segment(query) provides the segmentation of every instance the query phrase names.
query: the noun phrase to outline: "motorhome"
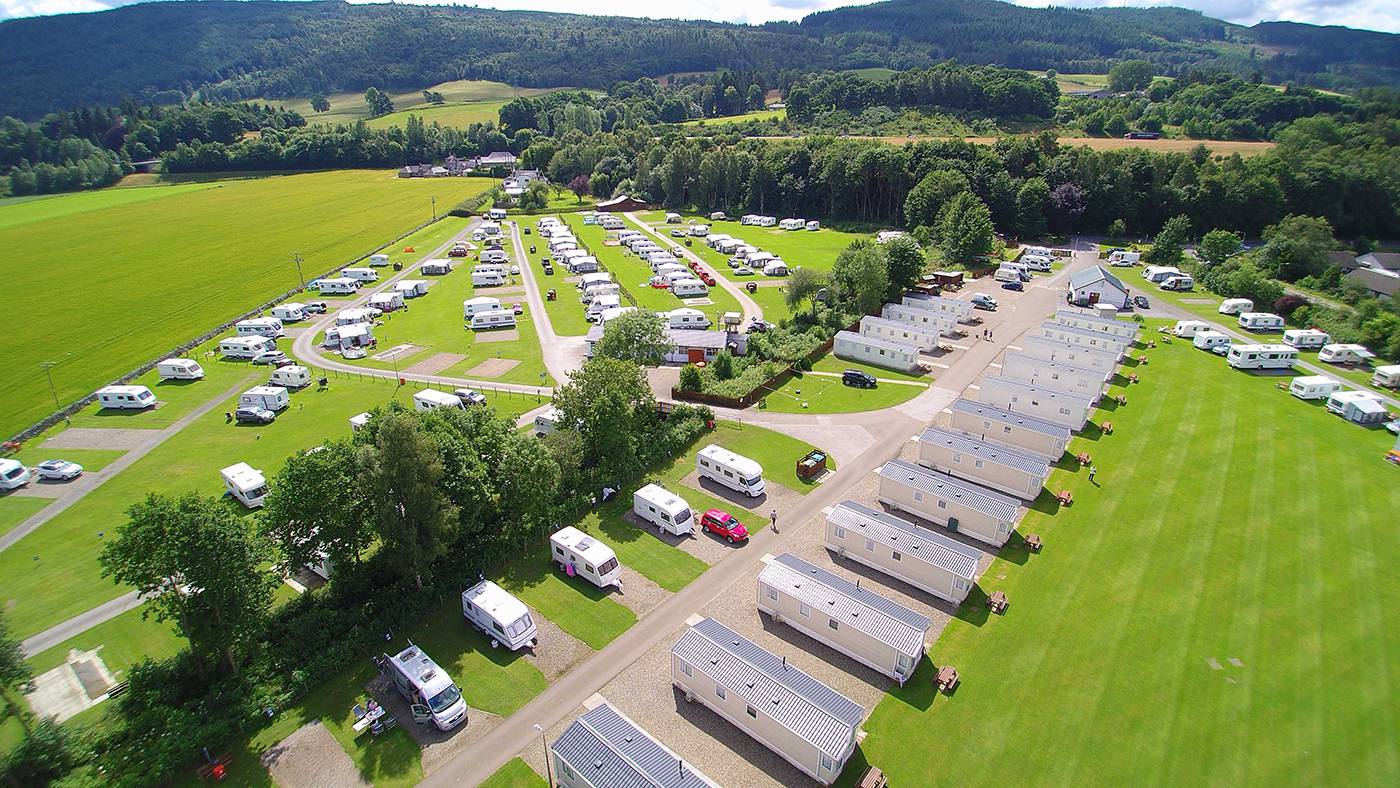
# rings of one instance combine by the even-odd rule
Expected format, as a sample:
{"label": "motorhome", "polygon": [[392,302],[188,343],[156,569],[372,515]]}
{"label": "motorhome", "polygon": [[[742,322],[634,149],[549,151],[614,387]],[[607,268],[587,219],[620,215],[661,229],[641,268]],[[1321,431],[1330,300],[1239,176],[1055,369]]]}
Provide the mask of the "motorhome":
{"label": "motorhome", "polygon": [[1239,315],[1237,319],[1239,327],[1256,332],[1282,330],[1285,322],[1281,316],[1270,313],[1246,312]]}
{"label": "motorhome", "polygon": [[285,323],[302,321],[307,318],[306,308],[304,304],[297,302],[288,302],[271,308],[270,313],[271,316]]}
{"label": "motorhome", "polygon": [[620,296],[621,290],[620,286],[614,283],[605,283],[592,286],[582,294],[581,299],[583,303],[587,304],[596,298],[603,296]]}
{"label": "motorhome", "polygon": [[390,265],[390,259],[389,255],[380,253],[382,254],[373,254],[368,257],[367,262],[370,267],[384,267]]}
{"label": "motorhome", "polygon": [[1347,365],[1366,363],[1375,358],[1374,354],[1362,345],[1356,344],[1345,344],[1337,343],[1324,345],[1319,352],[1318,360],[1330,363]]}
{"label": "motorhome", "polygon": [[250,359],[259,353],[276,349],[275,341],[269,338],[260,336],[245,336],[228,338],[220,341],[218,348],[220,354],[223,358],[242,359]]}
{"label": "motorhome", "polygon": [[708,295],[709,291],[708,286],[698,279],[690,278],[673,281],[670,289],[672,294],[679,298],[696,297],[703,297]]}
{"label": "motorhome", "polygon": [[361,280],[347,277],[335,277],[320,280],[319,292],[323,295],[337,295],[354,294],[361,285]]}
{"label": "motorhome", "polygon": [[111,385],[97,390],[96,395],[98,404],[105,409],[143,409],[155,406],[158,400],[148,387],[139,385]]}
{"label": "motorhome", "polygon": [[666,312],[657,313],[666,320],[667,328],[705,329],[709,327],[710,321],[702,311],[695,309],[683,307]]}
{"label": "motorhome", "polygon": [[464,619],[492,639],[492,646],[503,645],[513,651],[536,645],[537,627],[526,605],[492,581],[484,579],[462,593],[462,608]]}
{"label": "motorhome", "polygon": [[649,484],[634,492],[633,501],[633,512],[636,517],[657,527],[659,531],[678,536],[688,536],[696,534],[697,520],[689,505],[685,500],[656,484]]}
{"label": "motorhome", "polygon": [[420,412],[428,411],[439,408],[463,408],[462,400],[453,394],[432,389],[425,389],[417,392],[413,395],[414,409]]}
{"label": "motorhome", "polygon": [[270,376],[269,385],[287,388],[303,388],[309,386],[313,380],[308,368],[298,365],[289,365],[274,370]]}
{"label": "motorhome", "polygon": [[1231,338],[1227,335],[1221,332],[1213,330],[1203,330],[1197,332],[1194,336],[1192,341],[1194,346],[1199,349],[1212,350],[1217,347],[1223,346],[1228,347],[1231,343]]}
{"label": "motorhome", "polygon": [[499,298],[489,297],[482,296],[464,300],[463,305],[463,309],[464,319],[469,319],[474,315],[481,312],[500,310],[502,306]]}
{"label": "motorhome", "polygon": [[763,469],[759,463],[716,444],[709,444],[698,452],[696,462],[696,470],[700,479],[709,479],[716,483],[751,497],[759,497],[765,494],[765,485],[762,477]]}
{"label": "motorhome", "polygon": [[195,380],[202,379],[205,374],[198,362],[188,359],[173,358],[164,360],[157,364],[157,373],[162,380]]}
{"label": "motorhome", "polygon": [[1239,369],[1291,369],[1298,358],[1298,350],[1285,345],[1253,344],[1231,344],[1227,359],[1230,366]]}
{"label": "motorhome", "polygon": [[1222,301],[1218,308],[1219,314],[1238,315],[1253,311],[1254,305],[1252,300],[1245,298],[1229,298]]}
{"label": "motorhome", "polygon": [[621,567],[615,552],[612,548],[572,526],[567,526],[550,536],[551,557],[567,575],[581,577],[599,588],[622,587]]}
{"label": "motorhome", "polygon": [[371,295],[367,302],[370,307],[381,310],[381,312],[390,312],[404,307],[404,296],[402,292],[390,290]]}
{"label": "motorhome", "polygon": [[234,324],[236,336],[259,336],[275,338],[285,335],[281,320],[271,317],[255,318],[239,321]]}
{"label": "motorhome", "polygon": [[1311,375],[1294,378],[1290,384],[1289,389],[1290,394],[1303,400],[1322,399],[1327,397],[1341,389],[1341,383],[1324,375]]}
{"label": "motorhome", "polygon": [[593,322],[598,322],[602,312],[608,309],[621,307],[620,295],[616,294],[610,294],[608,295],[599,295],[590,299],[585,311],[587,319]]}
{"label": "motorhome", "polygon": [[498,309],[496,310],[488,310],[474,313],[469,319],[469,326],[473,331],[503,328],[514,328],[517,323],[514,312],[509,309]]}
{"label": "motorhome", "polygon": [[995,272],[994,276],[995,280],[1005,282],[1018,282],[1022,281],[1022,277],[1020,269],[1013,267],[1002,265]]}
{"label": "motorhome", "polygon": [[1189,275],[1180,275],[1169,277],[1161,282],[1159,286],[1162,290],[1171,291],[1191,291],[1194,287],[1194,279]]}
{"label": "motorhome", "polygon": [[598,323],[603,326],[610,321],[622,315],[632,311],[636,311],[637,307],[628,306],[624,307],[619,307],[604,309],[598,316]]}
{"label": "motorhome", "polygon": [[1171,330],[1172,334],[1180,338],[1194,338],[1200,331],[1207,331],[1211,329],[1211,324],[1204,321],[1196,320],[1180,320],[1175,324]]}
{"label": "motorhome", "polygon": [[1146,267],[1142,273],[1143,279],[1153,283],[1160,283],[1173,276],[1179,276],[1183,274],[1181,270],[1173,266],[1150,266]]}
{"label": "motorhome", "polygon": [[227,493],[241,504],[250,509],[262,507],[269,489],[263,473],[244,462],[240,462],[220,470]]}
{"label": "motorhome", "polygon": [[370,268],[362,268],[352,267],[343,269],[341,273],[343,277],[357,280],[363,283],[367,283],[377,281],[379,277],[378,272]]}
{"label": "motorhome", "polygon": [[533,430],[536,437],[542,437],[553,433],[558,429],[559,423],[559,413],[556,409],[551,407],[544,412],[535,417]]}
{"label": "motorhome", "polygon": [[471,272],[471,282],[474,287],[481,287],[498,286],[506,284],[507,280],[507,276],[504,272],[493,270],[478,270]]}
{"label": "motorhome", "polygon": [[409,647],[391,657],[384,655],[380,662],[388,667],[389,678],[394,687],[410,705],[416,719],[425,716],[430,717],[435,727],[442,731],[451,730],[467,720],[468,709],[461,692],[450,676],[417,646],[411,643]]}
{"label": "motorhome", "polygon": [[265,386],[256,386],[241,394],[238,401],[238,407],[244,407],[261,408],[276,412],[286,409],[290,403],[289,391],[283,386],[263,385]]}
{"label": "motorhome", "polygon": [[1292,329],[1284,331],[1283,338],[1284,343],[1299,349],[1317,349],[1327,344],[1330,338],[1327,333],[1316,329]]}
{"label": "motorhome", "polygon": [[1047,272],[1053,270],[1053,262],[1051,258],[1034,255],[1022,255],[1017,262],[1034,271]]}

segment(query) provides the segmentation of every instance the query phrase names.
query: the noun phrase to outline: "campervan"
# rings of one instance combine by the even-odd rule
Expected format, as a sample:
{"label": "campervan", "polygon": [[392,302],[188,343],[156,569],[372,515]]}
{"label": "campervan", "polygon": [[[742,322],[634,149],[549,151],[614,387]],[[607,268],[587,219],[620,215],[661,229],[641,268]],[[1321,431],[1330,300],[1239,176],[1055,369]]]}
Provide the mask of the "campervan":
{"label": "campervan", "polygon": [[320,280],[319,292],[323,295],[338,295],[353,294],[357,291],[361,284],[360,280],[348,277],[334,277]]}
{"label": "campervan", "polygon": [[612,548],[572,526],[567,526],[550,536],[551,557],[568,576],[580,576],[601,589],[616,586],[620,589],[622,584],[621,567],[615,552]]}
{"label": "campervan", "polygon": [[1320,399],[1328,397],[1341,389],[1341,384],[1337,381],[1323,375],[1312,375],[1294,378],[1289,387],[1289,392],[1294,396],[1305,400]]}
{"label": "campervan", "polygon": [[275,338],[284,336],[283,324],[279,319],[269,317],[265,318],[253,318],[236,322],[234,328],[237,336],[259,336]]}
{"label": "campervan", "polygon": [[307,315],[305,305],[297,302],[289,302],[271,308],[270,313],[272,317],[284,322],[297,322],[306,319]]}
{"label": "campervan", "polygon": [[157,399],[147,386],[136,385],[114,385],[101,388],[96,393],[97,401],[103,409],[143,409],[157,405]]}
{"label": "campervan", "polygon": [[202,379],[205,373],[198,362],[188,359],[173,358],[162,361],[157,364],[157,372],[162,380],[195,380]]}
{"label": "campervan", "polygon": [[244,359],[250,359],[259,353],[276,349],[275,341],[269,338],[258,336],[230,337],[220,341],[218,348],[219,352],[223,358]]}
{"label": "campervan", "polygon": [[482,270],[478,268],[471,273],[471,279],[473,287],[497,286],[506,284],[507,279],[506,275],[502,271],[488,270]]}
{"label": "campervan", "polygon": [[453,394],[432,389],[425,389],[417,392],[413,395],[414,409],[420,412],[428,411],[440,408],[463,408],[462,401]]}
{"label": "campervan", "polygon": [[1282,330],[1285,320],[1280,316],[1272,313],[1250,312],[1240,313],[1237,322],[1241,328],[1253,331],[1267,331]]}
{"label": "campervan", "polygon": [[735,453],[716,444],[710,444],[698,452],[696,463],[698,476],[703,479],[707,478],[719,484],[752,497],[759,497],[765,494],[765,485],[762,476],[763,470],[760,464],[753,460]]}
{"label": "campervan", "polygon": [[409,704],[416,720],[426,715],[440,731],[448,731],[465,721],[468,715],[468,709],[461,692],[450,676],[417,646],[410,642],[410,646],[392,657],[384,654],[380,663],[387,665],[389,677],[394,687]]}
{"label": "campervan", "polygon": [[1010,282],[1018,282],[1022,281],[1021,271],[1019,269],[1005,265],[1001,265],[995,272],[994,277],[997,281]]}
{"label": "campervan", "polygon": [[370,267],[384,267],[390,265],[390,259],[388,254],[374,254],[369,256],[367,262]]}
{"label": "campervan", "polygon": [[1037,255],[1031,255],[1027,254],[1021,256],[1017,262],[1021,263],[1031,270],[1045,272],[1051,271],[1053,267],[1053,262],[1051,258]]}
{"label": "campervan", "polygon": [[702,297],[708,295],[709,289],[704,283],[697,279],[689,278],[691,279],[683,279],[673,282],[671,288],[672,294],[679,298],[692,297]]}
{"label": "campervan", "polygon": [[1231,340],[1229,336],[1221,332],[1213,330],[1198,330],[1193,337],[1193,345],[1197,348],[1207,350],[1212,350],[1217,347],[1223,346],[1227,347],[1231,345]]}
{"label": "campervan", "polygon": [[696,520],[687,502],[664,488],[656,484],[649,484],[634,492],[633,513],[639,519],[654,525],[662,532],[680,536],[694,535],[696,531]]}
{"label": "campervan", "polygon": [[1298,350],[1284,345],[1241,344],[1231,346],[1227,359],[1230,366],[1239,369],[1291,369],[1298,358]]}
{"label": "campervan", "polygon": [[1198,320],[1181,320],[1176,323],[1171,330],[1172,335],[1182,338],[1194,338],[1198,332],[1210,330],[1211,324]]}
{"label": "campervan", "polygon": [[607,295],[619,295],[621,291],[620,286],[614,283],[603,283],[591,287],[583,293],[581,299],[585,304],[589,303],[596,298]]}
{"label": "campervan", "polygon": [[1247,312],[1251,312],[1254,308],[1252,300],[1244,298],[1229,298],[1222,301],[1218,308],[1218,312],[1222,314],[1233,315],[1239,315]]}
{"label": "campervan", "polygon": [[1169,277],[1160,283],[1160,289],[1168,291],[1191,291],[1194,287],[1194,279],[1189,275],[1183,274]]}
{"label": "campervan", "polygon": [[345,278],[349,278],[357,280],[361,282],[373,282],[378,280],[378,273],[371,268],[359,268],[353,267],[344,269],[340,272]]}
{"label": "campervan", "polygon": [[290,365],[274,370],[269,381],[269,385],[287,388],[303,388],[311,384],[312,377],[308,368],[298,365]]}
{"label": "campervan", "polygon": [[599,295],[591,299],[586,309],[586,315],[588,320],[596,322],[599,318],[602,312],[607,309],[620,307],[621,303],[620,298],[618,294],[611,294],[607,295]]}
{"label": "campervan", "polygon": [[537,626],[525,604],[490,580],[482,580],[462,593],[462,611],[466,621],[479,629],[492,639],[492,648],[500,644],[513,651],[536,645]]}
{"label": "campervan", "polygon": [[559,423],[559,412],[555,409],[551,407],[543,413],[536,416],[534,422],[534,434],[538,437],[542,437],[553,433],[558,429]]}
{"label": "campervan", "polygon": [[1284,343],[1299,349],[1317,349],[1327,344],[1330,338],[1327,333],[1316,329],[1293,329],[1284,331],[1283,338]]}
{"label": "campervan", "polygon": [[240,395],[238,402],[240,408],[246,407],[261,408],[276,412],[286,409],[290,403],[289,391],[281,386],[265,385],[254,387]]}
{"label": "campervan", "polygon": [[266,479],[260,470],[253,468],[243,461],[220,470],[228,494],[248,508],[261,508],[268,491]]}
{"label": "campervan", "polygon": [[1375,357],[1367,348],[1358,344],[1329,344],[1322,346],[1317,360],[1337,364],[1356,364],[1367,362]]}

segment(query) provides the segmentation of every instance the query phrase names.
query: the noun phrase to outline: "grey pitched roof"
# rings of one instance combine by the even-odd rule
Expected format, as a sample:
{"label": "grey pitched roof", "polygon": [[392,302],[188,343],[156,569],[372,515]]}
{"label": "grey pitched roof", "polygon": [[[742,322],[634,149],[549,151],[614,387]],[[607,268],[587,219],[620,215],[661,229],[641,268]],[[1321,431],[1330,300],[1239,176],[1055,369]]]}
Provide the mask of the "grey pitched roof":
{"label": "grey pitched roof", "polygon": [[986,442],[939,428],[929,427],[919,437],[920,442],[934,443],[945,446],[954,451],[970,454],[988,462],[1012,468],[1021,472],[1045,477],[1049,471],[1049,463],[1044,458]]}
{"label": "grey pitched roof", "polygon": [[847,331],[842,331],[837,333],[836,338],[863,344],[872,347],[889,349],[904,353],[918,354],[918,347],[912,343],[900,342],[876,336],[864,336],[855,332]]}
{"label": "grey pitched roof", "polygon": [[1390,252],[1371,252],[1357,258],[1358,262],[1383,269],[1393,271],[1400,270],[1400,253]]}
{"label": "grey pitched roof", "polygon": [[923,327],[919,324],[903,321],[894,320],[875,316],[868,315],[860,319],[861,326],[868,325],[881,326],[895,330],[938,335],[939,330],[929,327]]}
{"label": "grey pitched roof", "polygon": [[1068,441],[1072,434],[1071,430],[1066,426],[1049,421],[997,408],[965,398],[958,398],[951,407],[954,411],[972,414],[997,423],[1019,427],[1058,439]]}
{"label": "grey pitched roof", "polygon": [[692,626],[672,648],[672,654],[701,671],[760,711],[834,759],[843,758],[865,714],[863,707],[713,619],[706,618]]}
{"label": "grey pitched roof", "polygon": [[1400,277],[1389,275],[1380,271],[1366,268],[1358,268],[1345,275],[1344,280],[1358,284],[1373,292],[1392,297],[1400,290]]}
{"label": "grey pitched roof", "polygon": [[605,703],[577,718],[550,747],[556,753],[591,784],[620,788],[713,788],[715,784],[677,756],[609,704]]}
{"label": "grey pitched roof", "polygon": [[983,377],[979,382],[979,386],[991,385],[1006,388],[1015,388],[1027,393],[1035,393],[1053,401],[1071,401],[1084,407],[1088,408],[1093,406],[1093,397],[1087,394],[1062,390],[1000,376],[987,376]]}
{"label": "grey pitched roof", "polygon": [[1056,319],[1065,318],[1097,324],[1112,326],[1118,329],[1130,329],[1135,336],[1139,332],[1140,326],[1135,323],[1105,317],[1091,313],[1067,308],[1058,308],[1056,312]]}
{"label": "grey pitched roof", "polygon": [[1017,358],[1033,362],[1036,366],[1047,370],[1062,369],[1069,372],[1073,372],[1096,378],[1100,380],[1107,380],[1113,373],[1107,371],[1094,369],[1069,363],[1063,360],[1057,361],[1048,360],[1027,352],[1006,351],[1005,359]]}
{"label": "grey pitched roof", "polygon": [[789,553],[784,553],[773,559],[759,575],[759,580],[800,601],[834,619],[906,654],[920,654],[928,630],[932,623],[930,619],[893,601],[860,587],[856,584]]}
{"label": "grey pitched roof", "polygon": [[1116,366],[1118,354],[1106,348],[1082,345],[1076,345],[1059,338],[1046,336],[1028,335],[1018,340],[1024,351],[1031,352],[1032,349],[1026,346],[1033,345],[1042,348],[1051,348],[1079,353],[1094,354],[1113,360]]}
{"label": "grey pitched roof", "polygon": [[1107,281],[1120,290],[1127,292],[1127,288],[1118,278],[1101,265],[1095,266],[1076,272],[1070,276],[1070,289],[1077,289],[1089,286],[1100,281]]}
{"label": "grey pitched roof", "polygon": [[[963,504],[979,512],[1006,522],[1014,522],[1019,508],[1019,501],[1003,494],[951,476],[947,474],[937,473],[905,461],[896,459],[888,462],[880,469],[879,475],[909,485],[922,492]],[[959,543],[922,528],[923,533],[944,539],[946,543],[968,549]]]}
{"label": "grey pitched roof", "polygon": [[1040,328],[1044,330],[1050,330],[1096,338],[1121,344],[1125,346],[1132,344],[1132,340],[1105,332],[1090,329],[1067,325],[1052,321],[1046,321],[1041,324]]}
{"label": "grey pitched roof", "polygon": [[[974,580],[977,563],[983,555],[982,552],[936,532],[916,525],[893,515],[847,500],[834,507],[827,519],[830,524],[855,530],[890,548],[900,547],[904,556],[916,558],[969,581]],[[909,479],[902,467],[890,468],[891,476],[907,483]],[[1003,519],[1009,522],[1013,519],[1017,503],[1002,495],[1010,511]],[[952,488],[934,494],[958,500],[951,493]],[[902,463],[926,475],[932,475],[925,469]],[[915,479],[916,486],[923,490],[922,479]],[[895,459],[885,466],[903,462]],[[883,467],[880,475],[886,475]],[[963,487],[967,483],[957,482]]]}

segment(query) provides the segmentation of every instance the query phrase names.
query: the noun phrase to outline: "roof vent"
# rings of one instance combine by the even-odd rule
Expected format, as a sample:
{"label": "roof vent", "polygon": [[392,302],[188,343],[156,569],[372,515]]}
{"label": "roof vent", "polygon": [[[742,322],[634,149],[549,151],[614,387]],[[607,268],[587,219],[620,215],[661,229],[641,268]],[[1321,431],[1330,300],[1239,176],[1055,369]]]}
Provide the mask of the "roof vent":
{"label": "roof vent", "polygon": [[633,741],[633,737],[629,734],[629,735],[624,736],[624,740],[629,743]]}
{"label": "roof vent", "polygon": [[603,766],[603,760],[595,760],[593,764],[596,769],[601,769]]}
{"label": "roof vent", "polygon": [[736,639],[731,642],[735,646],[739,646],[741,642],[739,639]]}
{"label": "roof vent", "polygon": [[748,681],[750,682],[746,682],[746,686],[751,689],[755,686],[753,681]]}

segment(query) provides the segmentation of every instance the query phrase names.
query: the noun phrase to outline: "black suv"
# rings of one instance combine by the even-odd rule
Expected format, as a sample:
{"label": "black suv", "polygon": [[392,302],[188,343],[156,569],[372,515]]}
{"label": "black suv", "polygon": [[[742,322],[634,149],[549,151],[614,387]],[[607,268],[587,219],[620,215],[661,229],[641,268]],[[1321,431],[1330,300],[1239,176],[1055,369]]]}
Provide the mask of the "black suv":
{"label": "black suv", "polygon": [[876,378],[868,373],[858,370],[848,369],[842,372],[842,382],[846,385],[863,388],[875,388],[877,384]]}

